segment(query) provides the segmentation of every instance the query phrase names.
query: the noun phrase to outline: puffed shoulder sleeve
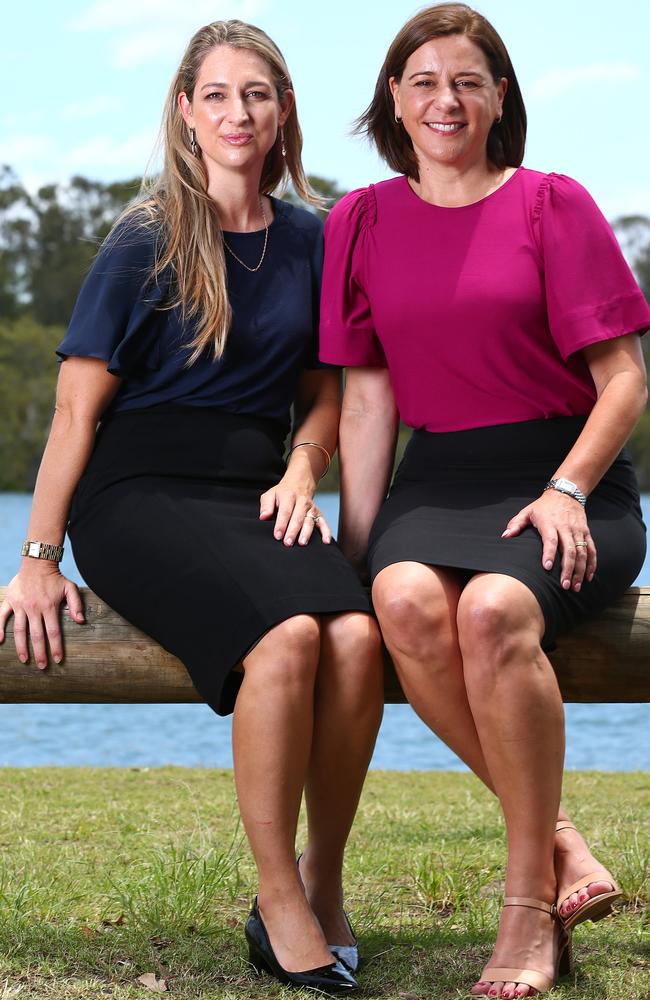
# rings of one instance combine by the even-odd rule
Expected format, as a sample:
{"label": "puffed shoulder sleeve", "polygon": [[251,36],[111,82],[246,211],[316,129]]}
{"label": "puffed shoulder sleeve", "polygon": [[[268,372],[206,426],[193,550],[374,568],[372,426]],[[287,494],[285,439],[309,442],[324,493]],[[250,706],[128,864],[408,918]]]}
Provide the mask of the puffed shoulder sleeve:
{"label": "puffed shoulder sleeve", "polygon": [[565,361],[573,353],[594,343],[611,339],[636,331],[643,332],[650,327],[650,309],[629,268],[611,228],[589,194],[579,183],[564,175],[550,174],[541,181],[533,214],[533,223],[543,259],[544,275],[550,331]]}
{"label": "puffed shoulder sleeve", "polygon": [[55,350],[61,360],[71,356],[97,358],[107,362],[107,371],[125,379],[137,366],[156,367],[156,346],[153,341],[151,317],[166,295],[165,281],[154,282],[151,277],[156,254],[159,231],[128,220],[116,227],[104,242],[80,290],[65,337]]}
{"label": "puffed shoulder sleeve", "polygon": [[334,207],[325,224],[325,253],[321,301],[320,338],[320,356],[323,361],[344,366],[368,366],[385,367],[386,362],[383,350],[375,331],[366,282],[364,245],[368,228],[373,224],[372,211],[374,203],[368,188],[349,193]]}

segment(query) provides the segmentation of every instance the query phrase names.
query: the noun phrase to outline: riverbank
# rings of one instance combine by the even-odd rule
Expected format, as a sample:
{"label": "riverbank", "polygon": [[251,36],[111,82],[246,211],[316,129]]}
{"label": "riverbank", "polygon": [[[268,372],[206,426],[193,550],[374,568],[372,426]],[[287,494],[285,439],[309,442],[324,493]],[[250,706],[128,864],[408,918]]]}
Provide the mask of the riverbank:
{"label": "riverbank", "polygon": [[[254,873],[238,819],[230,771],[177,769],[40,769],[5,769],[0,772],[2,862],[0,868],[0,997],[28,1000],[126,1000],[153,995],[139,977],[151,975],[173,995],[188,1000],[257,1000],[290,995],[270,979],[255,980],[248,966],[242,928],[255,888]],[[366,960],[361,974],[364,996],[394,1000],[449,1000],[462,996],[488,957],[498,918],[504,859],[503,833],[497,805],[472,776],[440,772],[370,773],[347,854],[346,902]],[[650,805],[650,786],[646,773],[610,774],[574,772],[566,777],[566,803],[601,858],[616,874],[629,901],[616,918],[581,926],[576,934],[576,979],[566,980],[553,996],[576,1000],[643,999],[650,991],[650,963],[643,953],[642,907],[650,894],[650,838],[645,821]]]}

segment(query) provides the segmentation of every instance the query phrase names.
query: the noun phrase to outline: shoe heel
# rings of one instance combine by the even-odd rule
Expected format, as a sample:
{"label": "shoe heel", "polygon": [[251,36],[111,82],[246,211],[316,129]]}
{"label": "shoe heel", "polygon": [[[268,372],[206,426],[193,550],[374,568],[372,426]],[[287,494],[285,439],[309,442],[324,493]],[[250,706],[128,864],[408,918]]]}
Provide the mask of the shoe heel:
{"label": "shoe heel", "polygon": [[270,971],[267,963],[259,950],[249,943],[249,963],[257,976],[261,976],[264,972],[268,972]]}
{"label": "shoe heel", "polygon": [[558,977],[566,976],[572,974],[574,971],[574,961],[572,943],[572,938],[570,935],[559,958],[558,971]]}

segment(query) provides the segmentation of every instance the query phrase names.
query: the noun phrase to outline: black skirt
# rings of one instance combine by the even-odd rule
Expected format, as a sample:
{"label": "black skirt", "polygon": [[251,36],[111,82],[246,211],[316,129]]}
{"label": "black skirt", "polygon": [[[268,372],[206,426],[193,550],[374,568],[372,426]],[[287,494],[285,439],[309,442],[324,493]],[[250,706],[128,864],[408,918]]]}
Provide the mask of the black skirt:
{"label": "black skirt", "polygon": [[259,496],[283,476],[283,428],[271,421],[231,414],[210,408],[158,407],[112,415],[99,429],[95,449],[74,497],[68,530],[76,563],[87,584],[118,613],[156,640],[185,664],[199,693],[220,715],[232,712],[242,673],[231,671],[266,631],[285,619],[303,613],[370,612],[369,601],[355,573],[334,542],[324,546],[317,530],[308,545],[287,547],[273,537],[274,521],[259,521]]}
{"label": "black skirt", "polygon": [[510,519],[541,494],[543,487],[569,452],[585,424],[586,417],[569,417],[501,425],[447,433],[414,432],[398,469],[389,495],[378,516],[371,532],[369,559],[372,577],[391,564],[407,560],[457,570],[465,581],[478,572],[492,572],[514,577],[526,585],[537,598],[545,619],[544,648],[552,648],[557,634],[569,628],[580,618],[597,613],[618,597],[633,583],[643,564],[646,548],[646,531],[642,520],[636,476],[627,453],[623,450],[588,499],[586,507],[589,528],[597,549],[598,566],[593,582],[585,581],[579,593],[561,588],[559,553],[551,572],[542,568],[542,540],[532,526],[513,538],[500,537]]}

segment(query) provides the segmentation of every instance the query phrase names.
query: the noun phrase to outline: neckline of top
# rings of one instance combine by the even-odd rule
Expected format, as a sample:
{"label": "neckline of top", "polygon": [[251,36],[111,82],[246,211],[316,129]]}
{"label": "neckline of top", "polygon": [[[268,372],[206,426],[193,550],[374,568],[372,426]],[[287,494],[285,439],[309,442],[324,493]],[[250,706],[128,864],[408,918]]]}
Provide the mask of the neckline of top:
{"label": "neckline of top", "polygon": [[494,198],[507,188],[515,179],[519,177],[524,168],[523,166],[519,166],[515,170],[498,188],[478,200],[465,205],[455,206],[444,206],[435,204],[427,201],[419,196],[410,185],[408,177],[404,174],[402,178],[409,194],[420,204],[424,206],[438,211],[451,212],[458,212],[477,207]]}
{"label": "neckline of top", "polygon": [[[276,224],[284,213],[287,204],[280,199],[268,195],[273,207],[273,218],[269,223],[268,227],[269,231],[274,228]],[[245,237],[258,236],[265,233],[265,228],[264,227],[251,231],[238,231],[222,230],[222,235],[229,237]]]}

